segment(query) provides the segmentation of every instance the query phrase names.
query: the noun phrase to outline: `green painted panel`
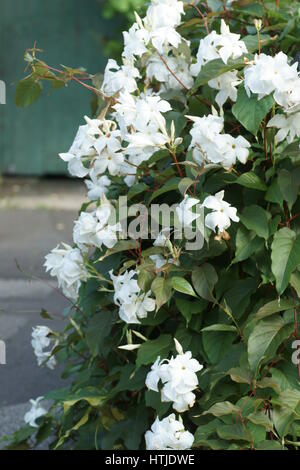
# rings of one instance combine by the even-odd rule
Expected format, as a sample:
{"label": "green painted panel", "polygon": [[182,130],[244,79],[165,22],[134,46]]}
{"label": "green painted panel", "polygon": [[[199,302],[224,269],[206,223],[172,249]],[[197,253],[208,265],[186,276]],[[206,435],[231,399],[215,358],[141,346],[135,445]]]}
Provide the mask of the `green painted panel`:
{"label": "green painted panel", "polygon": [[55,66],[63,64],[75,67],[82,66],[92,73],[96,73],[104,68],[106,60],[101,53],[101,37],[114,35],[113,23],[101,19],[101,0],[0,0],[0,79],[5,81],[7,90],[6,105],[0,105],[0,173],[31,175],[64,174],[67,166],[58,158],[58,153],[67,151],[72,141],[78,126],[82,122],[84,114],[90,114],[90,93],[82,87],[72,83],[66,88],[54,92],[49,89],[36,104],[28,108],[17,108],[13,101],[17,81],[24,76],[24,66],[23,57],[25,49],[37,41],[37,46],[44,51],[41,57],[50,65]]}

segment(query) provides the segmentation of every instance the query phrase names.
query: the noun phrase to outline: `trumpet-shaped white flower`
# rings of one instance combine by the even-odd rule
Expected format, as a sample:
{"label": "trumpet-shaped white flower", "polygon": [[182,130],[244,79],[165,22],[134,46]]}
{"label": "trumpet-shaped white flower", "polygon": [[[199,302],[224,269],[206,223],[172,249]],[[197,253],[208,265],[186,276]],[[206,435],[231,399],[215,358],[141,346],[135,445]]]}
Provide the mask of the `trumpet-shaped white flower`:
{"label": "trumpet-shaped white flower", "polygon": [[274,92],[274,98],[280,104],[285,102],[285,96],[289,96],[291,92],[295,87],[299,80],[297,69],[297,63],[289,65],[287,56],[283,52],[279,52],[278,54],[272,57],[265,54],[255,55],[254,63],[246,67],[244,71],[244,83],[246,91],[249,97],[251,93],[258,94],[258,100]]}
{"label": "trumpet-shaped white flower", "polygon": [[224,196],[224,191],[220,191],[213,196],[208,196],[203,202],[203,206],[214,211],[205,216],[205,225],[216,233],[216,228],[218,228],[218,232],[221,233],[228,228],[231,224],[231,220],[234,222],[239,222],[239,217],[235,214],[237,214],[237,209],[230,206],[230,204],[223,200]]}
{"label": "trumpet-shaped white flower", "polygon": [[221,33],[217,40],[217,47],[218,53],[225,64],[227,64],[229,58],[236,59],[247,53],[247,48],[244,42],[240,38],[240,34],[231,33],[229,27],[222,18],[221,23]]}
{"label": "trumpet-shaped white flower", "polygon": [[236,59],[248,52],[245,43],[240,39],[240,35],[230,32],[229,28],[223,20],[221,20],[221,34],[217,34],[216,31],[213,31],[200,41],[199,48],[197,54],[197,63],[191,66],[191,72],[193,76],[197,76],[199,73],[203,65],[213,60],[221,58],[226,65],[229,59]]}
{"label": "trumpet-shaped white flower", "polygon": [[39,404],[44,398],[39,396],[36,400],[30,399],[31,409],[24,415],[24,419],[25,423],[30,425],[32,427],[38,428],[38,423],[37,425],[36,420],[42,416],[46,415],[49,412]]}
{"label": "trumpet-shaped white flower", "polygon": [[152,425],[150,430],[147,431],[145,435],[146,447],[147,450],[186,450],[191,449],[194,441],[194,436],[190,432],[185,430],[183,423],[179,420],[176,420],[175,414],[172,414],[160,421],[158,417]]}
{"label": "trumpet-shaped white flower", "polygon": [[62,248],[58,246],[54,249],[45,257],[46,261],[44,264],[47,272],[49,271],[51,276],[57,277],[59,287],[67,297],[76,300],[78,295],[78,292],[82,282],[87,280],[88,273],[84,265],[82,254],[78,248],[73,248],[66,244],[62,244]]}
{"label": "trumpet-shaped white flower", "polygon": [[150,298],[151,293],[150,291],[146,293],[141,292],[136,279],[137,272],[134,270],[129,271],[121,275],[115,276],[111,270],[109,273],[114,285],[114,301],[117,306],[119,306],[119,315],[121,319],[127,323],[137,324],[140,323],[139,319],[146,318],[149,311],[153,311],[155,308],[155,303],[154,299]]}
{"label": "trumpet-shaped white flower", "polygon": [[155,300],[150,297],[151,293],[149,290],[146,294],[134,295],[130,300],[130,302],[124,303],[120,306],[119,313],[120,318],[125,322],[129,324],[139,324],[140,322],[139,320],[147,317],[148,313],[155,310]]}
{"label": "trumpet-shaped white flower", "polygon": [[124,59],[124,64],[120,67],[115,60],[109,58],[104,74],[104,80],[101,89],[104,95],[109,97],[126,90],[130,93],[134,92],[137,88],[136,78],[140,78],[140,74],[137,68],[135,68],[131,61]]}
{"label": "trumpet-shaped white flower", "polygon": [[196,162],[201,165],[208,163],[221,164],[224,168],[228,169],[238,161],[245,164],[248,158],[250,145],[248,141],[241,136],[235,138],[228,134],[223,134],[224,119],[221,117],[213,115],[207,115],[209,116],[197,117],[189,116],[187,117],[195,122],[190,132],[192,139],[189,149],[193,149],[193,157]]}
{"label": "trumpet-shaped white flower", "polygon": [[123,151],[109,151],[108,149],[104,149],[97,157],[94,162],[94,171],[96,175],[101,175],[107,170],[109,174],[114,176],[121,174],[121,167],[124,162],[125,158]]}
{"label": "trumpet-shaped white flower", "polygon": [[186,227],[187,227],[191,226],[192,222],[201,216],[200,215],[199,213],[193,213],[192,208],[200,202],[198,199],[190,197],[191,196],[186,195],[182,202],[180,203],[178,207],[176,207],[176,213],[181,226]]}
{"label": "trumpet-shaped white flower", "polygon": [[161,361],[159,356],[156,360],[146,378],[146,385],[148,389],[157,392],[159,391],[158,385],[161,380],[163,386],[161,390],[161,398],[163,402],[173,402],[173,408],[180,413],[186,411],[194,405],[195,399],[195,394],[191,392],[198,386],[198,379],[196,373],[204,368],[197,360],[192,358],[192,353],[189,351],[184,354],[180,345],[179,353],[175,358],[173,357],[169,360],[165,359]]}
{"label": "trumpet-shaped white flower", "polygon": [[127,59],[131,59],[135,56],[140,57],[144,54],[148,52],[147,45],[150,39],[150,35],[148,31],[143,27],[139,27],[138,23],[134,23],[131,27],[127,33],[127,31],[123,32],[124,41],[124,45],[123,56]]}
{"label": "trumpet-shaped white flower", "polygon": [[229,71],[209,81],[208,84],[210,87],[219,91],[216,96],[216,101],[219,106],[222,107],[229,97],[234,103],[237,99],[237,87],[241,82],[237,76],[238,71]]}
{"label": "trumpet-shaped white flower", "polygon": [[171,228],[169,227],[164,227],[159,233],[153,244],[154,246],[159,247],[163,247],[167,246],[167,243],[169,243],[171,231]]}
{"label": "trumpet-shaped white flower", "polygon": [[115,221],[114,217],[115,215],[113,206],[108,201],[103,194],[101,201],[101,205],[97,209],[92,212],[81,212],[79,217],[74,226],[73,235],[74,242],[82,249],[89,246],[101,248],[103,245],[110,249],[118,242],[117,232],[121,232],[121,225]]}
{"label": "trumpet-shaped white flower", "polygon": [[288,115],[279,114],[274,116],[268,123],[268,127],[274,127],[279,129],[275,137],[277,144],[285,139],[287,139],[288,144],[292,142],[296,136],[300,138],[300,112]]}
{"label": "trumpet-shaped white flower", "polygon": [[81,177],[85,177],[89,172],[89,168],[85,167],[83,163],[84,160],[83,157],[90,157],[96,154],[96,153],[93,147],[94,141],[93,137],[88,134],[89,125],[83,125],[85,126],[80,126],[75,137],[74,141],[72,145],[67,153],[60,153],[59,155],[61,159],[68,163],[68,169],[69,173],[73,176]]}
{"label": "trumpet-shaped white flower", "polygon": [[[44,365],[51,369],[54,369],[56,365],[56,360],[54,356],[52,356],[52,351],[56,344],[51,337],[52,331],[46,326],[37,326],[33,328],[31,344],[33,348],[39,366]],[[44,350],[47,349],[51,346],[51,349],[47,351]]]}
{"label": "trumpet-shaped white flower", "polygon": [[111,182],[109,178],[105,175],[101,176],[98,178],[96,174],[94,169],[93,168],[90,172],[90,179],[85,180],[85,183],[88,190],[88,198],[93,201],[95,201],[102,197],[107,192],[108,188],[111,184]]}

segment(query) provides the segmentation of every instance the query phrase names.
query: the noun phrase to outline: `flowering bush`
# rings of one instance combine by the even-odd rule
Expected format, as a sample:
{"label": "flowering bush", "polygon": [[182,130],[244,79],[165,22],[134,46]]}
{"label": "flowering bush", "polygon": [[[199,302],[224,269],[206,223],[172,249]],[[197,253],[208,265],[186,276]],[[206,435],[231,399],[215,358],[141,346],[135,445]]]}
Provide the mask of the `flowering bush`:
{"label": "flowering bush", "polygon": [[[74,246],[59,245],[46,258],[45,266],[72,304],[65,313],[67,326],[60,334],[39,326],[33,333],[33,345],[39,362],[53,368],[56,362],[65,364],[64,377],[73,377],[72,386],[50,392],[44,398],[53,402],[47,413],[36,401],[25,422],[30,424],[14,436],[15,446],[35,435],[38,442],[49,435],[53,436],[52,448],[141,449],[290,449],[300,445],[299,337],[297,313],[300,294],[299,158],[300,118],[300,81],[296,45],[299,41],[300,15],[297,2],[229,2],[208,1],[206,7],[200,2],[169,0],[152,0],[144,19],[139,17],[124,37],[124,47],[121,65],[109,59],[101,88],[85,85],[98,95],[99,107],[96,118],[85,117],[68,152],[60,154],[73,177],[85,178],[89,201],[84,204],[74,225]],[[66,83],[72,79],[80,82],[81,70],[56,71],[37,58],[35,50],[27,55],[32,71],[26,79],[40,87],[42,80]],[[142,212],[155,204],[174,207],[166,224],[165,217],[156,217],[157,233],[150,232],[150,219]],[[122,200],[126,196],[128,210],[124,218]],[[191,232],[198,240],[192,244]]]}

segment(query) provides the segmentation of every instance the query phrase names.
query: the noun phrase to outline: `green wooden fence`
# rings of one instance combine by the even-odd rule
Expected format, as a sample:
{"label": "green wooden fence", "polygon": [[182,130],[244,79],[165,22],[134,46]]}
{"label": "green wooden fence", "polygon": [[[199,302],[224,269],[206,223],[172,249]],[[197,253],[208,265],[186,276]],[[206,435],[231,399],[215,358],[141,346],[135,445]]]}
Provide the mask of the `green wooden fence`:
{"label": "green wooden fence", "polygon": [[96,73],[103,69],[106,60],[101,53],[101,37],[113,35],[113,24],[103,20],[101,16],[101,0],[0,0],[0,79],[6,82],[6,105],[0,105],[0,173],[20,175],[45,175],[66,173],[66,165],[58,158],[58,153],[67,151],[71,143],[78,125],[82,123],[83,115],[90,113],[90,96],[88,91],[73,83],[61,90],[45,92],[37,103],[26,109],[17,108],[14,102],[14,94],[17,81],[24,76],[24,66],[23,57],[25,48],[33,46],[34,40],[44,52],[41,56],[49,65],[55,66],[62,64],[74,67],[83,66],[91,73]]}

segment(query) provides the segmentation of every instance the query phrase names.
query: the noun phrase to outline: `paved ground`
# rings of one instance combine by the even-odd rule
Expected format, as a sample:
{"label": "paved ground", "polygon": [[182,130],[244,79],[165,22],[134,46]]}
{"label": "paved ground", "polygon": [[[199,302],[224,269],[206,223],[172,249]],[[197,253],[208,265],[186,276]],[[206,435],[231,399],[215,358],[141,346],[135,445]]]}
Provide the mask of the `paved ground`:
{"label": "paved ground", "polygon": [[[46,275],[42,266],[45,255],[62,240],[70,243],[72,239],[72,227],[79,208],[84,199],[85,191],[81,183],[73,180],[36,180],[26,179],[22,180],[6,179],[0,187],[0,339],[6,342],[6,365],[0,365],[0,436],[15,430],[22,420],[28,399],[42,395],[50,389],[64,386],[64,382],[60,379],[60,370],[53,371],[38,367],[30,343],[31,328],[38,324],[48,324],[55,329],[62,329],[64,325],[62,313],[69,302],[54,289],[55,283]],[[40,312],[42,308],[48,310],[55,319],[51,322],[40,317]],[[30,281],[30,275],[35,277]]]}

